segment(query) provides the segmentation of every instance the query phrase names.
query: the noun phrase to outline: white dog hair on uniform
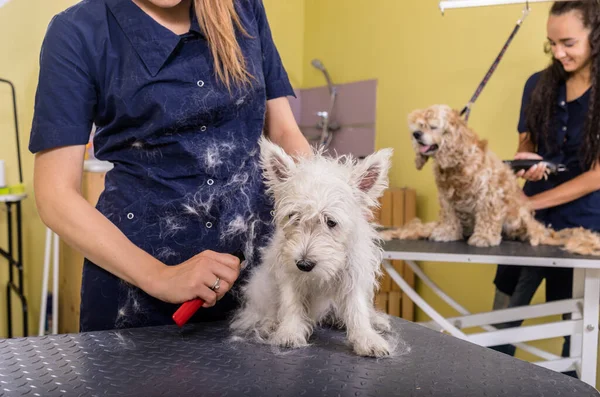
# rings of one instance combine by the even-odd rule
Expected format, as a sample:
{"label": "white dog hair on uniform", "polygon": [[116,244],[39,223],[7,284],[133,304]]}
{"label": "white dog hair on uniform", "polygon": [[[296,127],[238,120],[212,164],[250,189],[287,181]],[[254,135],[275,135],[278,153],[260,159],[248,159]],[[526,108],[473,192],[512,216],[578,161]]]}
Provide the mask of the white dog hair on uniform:
{"label": "white dog hair on uniform", "polygon": [[242,306],[235,314],[231,326],[235,336],[254,338],[278,346],[292,348],[306,346],[314,326],[327,320],[346,329],[348,339],[355,353],[362,356],[382,357],[390,354],[390,346],[381,333],[391,330],[387,316],[374,308],[373,299],[381,272],[382,251],[372,218],[372,210],[378,206],[378,200],[388,185],[388,174],[392,149],[383,149],[361,160],[348,156],[333,158],[324,156],[318,150],[312,158],[301,157],[294,159],[284,152],[282,148],[263,138],[260,143],[261,161],[268,190],[275,202],[275,232],[269,243],[262,251],[262,262],[253,269],[246,284],[242,287]]}

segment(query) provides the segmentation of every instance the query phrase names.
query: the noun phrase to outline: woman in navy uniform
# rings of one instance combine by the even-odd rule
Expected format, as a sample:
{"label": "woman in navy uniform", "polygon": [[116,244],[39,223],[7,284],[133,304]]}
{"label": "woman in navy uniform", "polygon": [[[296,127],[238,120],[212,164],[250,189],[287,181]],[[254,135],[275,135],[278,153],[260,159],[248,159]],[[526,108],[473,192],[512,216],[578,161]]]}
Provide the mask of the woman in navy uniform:
{"label": "woman in navy uniform", "polygon": [[[600,7],[597,1],[555,2],[551,9],[547,25],[549,52],[553,55],[550,67],[529,77],[524,89],[519,126],[519,145],[517,159],[543,159],[568,166],[568,171],[544,179],[545,166],[537,166],[519,174],[527,180],[524,190],[538,219],[556,230],[573,227],[582,227],[600,232],[600,118],[600,74]],[[527,305],[543,279],[546,279],[546,301],[552,301],[572,298],[573,269],[545,267],[516,267],[500,265],[494,282],[501,293],[508,295],[508,307]],[[516,352],[514,346],[501,346],[495,348],[512,355]],[[569,356],[569,339],[565,338],[562,356]],[[499,325],[503,328],[521,325],[521,321]]]}
{"label": "woman in navy uniform", "polygon": [[[38,209],[43,222],[85,255],[81,293],[80,331],[170,324],[178,304],[199,297],[206,302],[190,321],[223,320],[236,305],[235,294],[228,292],[240,274],[240,252],[251,267],[257,261],[258,249],[269,235],[272,204],[265,194],[261,176],[258,142],[263,132],[292,155],[310,155],[310,147],[296,124],[286,96],[295,95],[272,38],[262,0],[85,0],[52,18],[41,49],[39,81],[29,148],[35,155],[34,186]],[[85,147],[93,125],[97,128],[94,139],[95,157],[115,165],[106,177],[105,188],[95,209],[80,194]]]}

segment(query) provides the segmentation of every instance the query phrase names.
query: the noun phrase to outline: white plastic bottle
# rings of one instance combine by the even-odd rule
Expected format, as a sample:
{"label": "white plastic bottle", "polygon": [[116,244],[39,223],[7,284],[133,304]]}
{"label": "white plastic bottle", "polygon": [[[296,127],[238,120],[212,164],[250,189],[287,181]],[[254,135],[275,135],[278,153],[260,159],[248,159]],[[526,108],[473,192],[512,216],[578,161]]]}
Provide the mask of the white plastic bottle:
{"label": "white plastic bottle", "polygon": [[0,160],[0,188],[4,188],[6,187],[5,170],[5,162],[4,160]]}

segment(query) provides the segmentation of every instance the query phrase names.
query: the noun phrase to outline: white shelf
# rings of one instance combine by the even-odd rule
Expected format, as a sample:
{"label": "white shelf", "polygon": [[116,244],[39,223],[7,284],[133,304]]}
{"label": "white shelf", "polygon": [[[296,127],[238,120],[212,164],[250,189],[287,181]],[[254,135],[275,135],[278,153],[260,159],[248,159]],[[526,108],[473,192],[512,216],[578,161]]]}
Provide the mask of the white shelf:
{"label": "white shelf", "polygon": [[0,195],[0,202],[18,202],[23,200],[28,196],[25,194],[7,194],[5,195]]}

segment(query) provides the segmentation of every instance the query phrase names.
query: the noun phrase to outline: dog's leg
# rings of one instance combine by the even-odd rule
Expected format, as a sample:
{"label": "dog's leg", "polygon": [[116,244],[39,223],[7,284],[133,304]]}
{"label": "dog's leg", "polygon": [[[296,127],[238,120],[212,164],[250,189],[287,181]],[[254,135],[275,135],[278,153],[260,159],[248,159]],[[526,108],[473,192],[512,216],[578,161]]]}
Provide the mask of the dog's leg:
{"label": "dog's leg", "polygon": [[385,314],[373,308],[371,311],[371,323],[373,327],[376,331],[383,332],[387,332],[391,331],[391,327],[389,317]]}
{"label": "dog's leg", "polygon": [[476,209],[474,231],[468,241],[468,244],[473,246],[484,247],[496,246],[500,244],[502,237],[502,230],[504,221],[506,214],[505,209],[495,206],[490,202],[484,201],[480,201]]}
{"label": "dog's leg", "polygon": [[308,315],[309,318],[316,323],[320,323],[333,325],[334,320],[333,311],[332,301],[330,298],[320,295],[311,296],[309,304]]}
{"label": "dog's leg", "polygon": [[359,288],[351,293],[346,294],[345,301],[341,310],[347,330],[348,340],[352,345],[355,353],[361,356],[382,357],[390,354],[390,348],[388,342],[373,328],[371,315],[373,310],[368,297],[368,293]]}
{"label": "dog's leg", "polygon": [[304,304],[305,297],[301,293],[298,288],[294,288],[293,281],[280,278],[281,300],[278,312],[278,326],[270,341],[273,344],[283,347],[295,348],[305,346],[312,330],[312,326],[309,322]]}
{"label": "dog's leg", "polygon": [[384,230],[379,233],[380,238],[386,241],[394,239],[407,240],[426,239],[431,236],[431,232],[435,229],[437,222],[433,222],[423,223],[419,218],[415,218],[403,226],[393,229]]}
{"label": "dog's leg", "polygon": [[248,335],[253,333],[261,339],[267,337],[274,329],[276,325],[278,294],[274,287],[275,283],[269,272],[268,267],[263,265],[255,269],[242,291],[244,304],[235,314],[232,321],[231,326],[232,331],[237,335]]}
{"label": "dog's leg", "polygon": [[441,242],[446,242],[462,240],[463,238],[463,229],[460,221],[453,207],[445,197],[440,196],[440,220],[432,231],[430,237],[431,240]]}

